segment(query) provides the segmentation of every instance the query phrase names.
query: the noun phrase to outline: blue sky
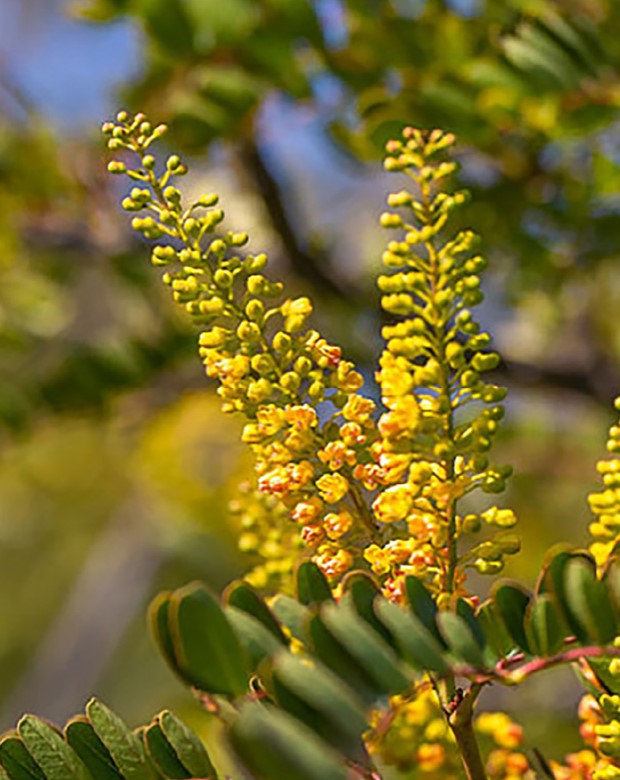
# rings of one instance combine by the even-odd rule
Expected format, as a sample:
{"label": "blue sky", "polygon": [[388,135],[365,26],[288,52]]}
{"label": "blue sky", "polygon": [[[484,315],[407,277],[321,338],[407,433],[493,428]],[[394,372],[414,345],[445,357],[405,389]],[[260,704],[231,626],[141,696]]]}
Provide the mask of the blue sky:
{"label": "blue sky", "polygon": [[115,87],[140,68],[140,32],[124,22],[102,25],[91,25],[70,18],[63,12],[61,0],[1,0],[0,8],[0,93],[4,92],[2,85],[5,81],[16,86],[41,114],[63,129],[74,128],[84,129],[93,123],[99,124],[116,106]]}

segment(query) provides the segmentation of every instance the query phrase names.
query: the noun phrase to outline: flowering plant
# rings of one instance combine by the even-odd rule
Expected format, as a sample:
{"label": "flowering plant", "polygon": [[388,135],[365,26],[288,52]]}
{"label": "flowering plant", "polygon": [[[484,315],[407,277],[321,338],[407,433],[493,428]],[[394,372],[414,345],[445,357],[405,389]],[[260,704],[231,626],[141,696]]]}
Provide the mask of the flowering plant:
{"label": "flowering plant", "polygon": [[[590,551],[556,550],[547,556],[533,594],[516,583],[496,582],[485,601],[470,589],[468,573],[496,576],[520,545],[514,512],[493,500],[504,488],[512,469],[492,463],[488,454],[503,414],[505,390],[484,377],[501,360],[471,311],[482,301],[479,276],[487,263],[475,250],[477,238],[470,230],[449,231],[452,212],[464,206],[468,195],[450,189],[452,134],[408,128],[387,146],[386,169],[407,177],[410,188],[391,194],[380,224],[396,234],[381,258],[387,271],[377,279],[386,323],[375,387],[366,388],[359,370],[308,324],[313,309],[309,298],[285,298],[283,285],[265,275],[266,255],[245,252],[248,235],[225,230],[217,196],[209,193],[188,204],[173,180],[188,171],[177,155],[169,156],[160,172],[150,147],[167,129],[123,112],[103,127],[110,150],[123,152],[108,168],[136,182],[123,202],[135,230],[154,242],[151,258],[176,300],[200,328],[199,351],[208,376],[217,380],[223,411],[244,416],[243,438],[256,458],[256,487],[242,491],[232,508],[242,516],[241,547],[259,561],[219,599],[198,582],[157,596],[148,612],[152,632],[165,660],[225,728],[229,764],[220,768],[191,733],[163,713],[137,738],[98,702],[90,703],[87,717],[68,724],[64,739],[35,719],[21,721],[18,734],[0,742],[0,763],[9,779],[60,777],[50,755],[60,753],[76,778],[232,777],[271,780],[344,780],[407,777],[530,778],[537,771],[551,777],[609,779],[620,776],[620,573],[615,561],[620,533],[620,459],[599,463],[604,489],[590,498],[595,517]],[[478,712],[479,695],[490,685],[512,686],[558,663],[577,666],[587,692],[580,709],[585,747],[561,763],[524,752],[522,729],[503,712]],[[608,450],[620,453],[620,425],[611,428]],[[128,166],[126,152],[139,156],[139,166]],[[92,757],[106,756],[108,775]],[[23,775],[17,754],[32,768]]]}

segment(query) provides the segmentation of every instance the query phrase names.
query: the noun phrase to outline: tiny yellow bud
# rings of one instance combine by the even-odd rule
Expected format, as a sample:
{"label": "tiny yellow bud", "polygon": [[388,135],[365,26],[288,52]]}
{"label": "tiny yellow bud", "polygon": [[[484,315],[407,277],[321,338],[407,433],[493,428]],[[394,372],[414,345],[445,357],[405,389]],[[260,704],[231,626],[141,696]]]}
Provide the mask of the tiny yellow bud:
{"label": "tiny yellow bud", "polygon": [[232,286],[234,278],[232,273],[225,269],[219,269],[214,272],[213,279],[217,286],[226,289],[230,288]]}
{"label": "tiny yellow bud", "polygon": [[259,274],[255,274],[248,277],[246,282],[246,286],[248,291],[251,295],[263,295],[267,281],[264,276]]}
{"label": "tiny yellow bud", "polygon": [[208,194],[204,194],[197,200],[197,205],[207,208],[211,207],[217,204],[219,200],[218,194],[213,193]]}

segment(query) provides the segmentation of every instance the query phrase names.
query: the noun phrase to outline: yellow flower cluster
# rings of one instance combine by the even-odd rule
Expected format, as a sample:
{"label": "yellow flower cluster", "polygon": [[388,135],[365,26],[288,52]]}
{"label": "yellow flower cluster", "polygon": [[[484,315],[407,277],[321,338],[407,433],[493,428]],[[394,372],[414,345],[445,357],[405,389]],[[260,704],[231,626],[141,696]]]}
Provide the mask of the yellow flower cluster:
{"label": "yellow flower cluster", "polygon": [[[599,565],[603,565],[615,549],[620,537],[620,458],[616,457],[605,460],[598,461],[597,469],[602,478],[604,487],[602,491],[589,495],[589,503],[592,511],[596,518],[589,528],[591,534],[594,540],[590,546],[591,551]],[[610,427],[607,448],[610,453],[620,453],[620,422]],[[615,400],[615,408],[620,411],[620,397]]]}
{"label": "yellow flower cluster", "polygon": [[514,535],[493,537],[462,551],[456,549],[462,535],[477,533],[484,524],[506,528],[517,522],[511,512],[493,507],[477,516],[460,517],[456,503],[477,488],[492,494],[502,490],[511,469],[491,466],[486,455],[503,414],[504,389],[483,380],[480,374],[499,365],[499,355],[489,350],[490,338],[475,321],[469,308],[482,301],[479,274],[485,267],[484,259],[472,253],[477,237],[469,230],[445,236],[451,212],[466,201],[465,193],[446,193],[444,179],[452,173],[456,163],[443,161],[441,153],[454,143],[454,137],[436,130],[428,134],[407,127],[401,141],[388,142],[385,169],[404,173],[414,181],[419,196],[404,190],[389,196],[388,203],[394,210],[381,215],[382,226],[400,231],[400,239],[390,241],[382,261],[392,272],[379,277],[382,305],[392,321],[382,329],[386,343],[377,377],[385,409],[377,423],[379,437],[372,448],[373,461],[358,473],[367,488],[379,490],[371,506],[378,525],[390,527],[385,543],[371,545],[364,553],[376,575],[387,575],[386,591],[397,596],[404,574],[411,573],[424,577],[439,594],[464,593],[465,568],[472,567],[483,573],[494,573],[502,569],[504,556],[517,551],[519,542]]}
{"label": "yellow flower cluster", "polygon": [[397,767],[402,773],[414,770],[427,780],[442,780],[446,778],[460,778],[464,776],[461,763],[455,748],[454,738],[444,716],[436,694],[428,683],[420,683],[409,697],[395,696],[390,699],[387,710],[376,711],[371,722],[372,728],[364,738],[370,754],[378,757],[384,765]]}
{"label": "yellow flower cluster", "polygon": [[[163,281],[201,329],[198,348],[208,376],[218,381],[223,411],[240,413],[248,420],[242,436],[256,455],[258,489],[286,509],[306,549],[335,584],[354,565],[366,562],[392,598],[399,599],[405,574],[416,573],[449,598],[463,590],[467,566],[490,574],[502,568],[504,556],[518,550],[518,539],[504,532],[457,552],[458,539],[485,527],[509,528],[516,520],[510,512],[493,507],[475,516],[460,517],[456,503],[477,487],[489,493],[501,492],[510,470],[490,465],[486,453],[502,416],[503,389],[482,380],[481,373],[496,366],[499,359],[469,311],[482,299],[478,275],[486,262],[472,252],[476,237],[468,230],[443,238],[450,213],[465,201],[465,194],[445,192],[444,181],[456,165],[441,158],[454,139],[436,130],[427,135],[407,128],[401,141],[389,142],[386,169],[404,172],[419,188],[419,199],[405,191],[389,196],[390,211],[381,217],[383,226],[404,231],[402,240],[390,242],[382,260],[393,272],[379,278],[383,306],[392,321],[382,331],[387,343],[376,375],[384,408],[378,413],[375,402],[361,394],[362,376],[340,351],[307,326],[313,307],[308,297],[283,298],[283,285],[265,276],[266,255],[243,253],[248,235],[225,230],[217,195],[204,195],[186,206],[172,179],[188,170],[176,154],[169,156],[160,174],[148,147],[167,130],[163,124],[155,127],[141,114],[131,117],[124,112],[103,127],[111,149],[137,153],[141,164],[134,170],[118,159],[108,165],[111,172],[125,174],[137,183],[122,202],[125,209],[134,213],[133,228],[154,242],[152,264],[164,268]],[[249,549],[264,550],[262,543],[249,544],[250,535],[241,543]]]}
{"label": "yellow flower cluster", "polygon": [[[366,736],[366,743],[371,754],[378,756],[383,764],[397,767],[402,773],[415,770],[416,774],[428,779],[449,777],[464,778],[464,772],[459,760],[453,735],[435,692],[428,683],[420,683],[409,697],[396,696],[391,698],[387,710],[374,712],[372,724],[373,728]],[[526,755],[522,752],[523,730],[505,712],[484,712],[474,720],[474,729],[477,737],[488,750],[486,769],[491,780],[521,780],[534,776]]]}
{"label": "yellow flower cluster", "polygon": [[[620,696],[603,693],[598,700],[590,694],[583,697],[580,704],[579,713],[582,723],[580,731],[585,742],[595,750],[589,776],[599,780],[618,780],[620,776]],[[595,519],[588,527],[593,540],[589,548],[602,572],[617,550],[620,539],[620,458],[613,457],[597,462],[597,469],[603,480],[603,490],[589,495],[588,500]],[[616,423],[609,430],[607,449],[612,454],[620,453],[620,423]],[[609,678],[620,680],[620,664],[616,658],[607,663]],[[596,687],[600,687],[594,671],[584,664],[583,672]],[[620,397],[615,399],[615,409],[620,411]]]}
{"label": "yellow flower cluster", "polygon": [[[122,111],[114,122],[103,125],[110,149],[134,151],[140,158],[142,167],[132,170],[122,160],[110,162],[109,171],[124,174],[146,186],[134,187],[122,203],[127,211],[149,213],[133,219],[132,226],[147,238],[157,241],[152,251],[152,264],[166,268],[162,279],[200,328],[199,351],[208,376],[217,380],[223,411],[242,413],[248,421],[242,436],[256,454],[259,490],[284,504],[298,528],[301,537],[327,575],[336,580],[348,571],[374,529],[355,471],[370,458],[368,449],[376,437],[375,404],[358,394],[364,380],[351,363],[343,359],[340,348],[330,344],[306,324],[313,309],[309,298],[282,299],[282,283],[270,281],[264,274],[267,256],[240,253],[248,238],[246,234],[221,230],[224,217],[216,195],[206,195],[185,207],[180,190],[171,183],[173,177],[187,172],[177,155],[170,156],[160,176],[155,171],[156,163],[148,147],[167,130],[162,124],[154,129],[142,114],[131,117]],[[320,421],[314,406],[326,400],[332,409]],[[260,542],[251,548],[264,550]]]}
{"label": "yellow flower cluster", "polygon": [[238,522],[240,529],[238,544],[240,551],[250,556],[251,568],[244,576],[247,581],[264,592],[290,594],[294,591],[293,579],[294,567],[300,556],[303,545],[296,529],[291,524],[287,508],[275,496],[268,496],[254,488],[248,482],[238,486],[238,496],[229,504],[229,509]]}

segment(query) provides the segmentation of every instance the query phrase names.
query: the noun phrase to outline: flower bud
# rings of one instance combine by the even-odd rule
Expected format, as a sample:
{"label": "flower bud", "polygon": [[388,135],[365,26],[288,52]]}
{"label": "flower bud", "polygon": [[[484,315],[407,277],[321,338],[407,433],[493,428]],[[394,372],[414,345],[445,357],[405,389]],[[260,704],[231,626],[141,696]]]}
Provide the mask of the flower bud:
{"label": "flower bud", "polygon": [[258,299],[254,298],[248,302],[245,308],[245,313],[248,318],[254,322],[261,323],[263,319],[265,310],[264,304]]}
{"label": "flower bud", "polygon": [[109,161],[107,168],[108,172],[112,174],[121,174],[126,173],[127,169],[125,164],[120,161]]}
{"label": "flower bud", "polygon": [[198,200],[196,204],[202,207],[207,208],[211,207],[215,205],[219,202],[219,196],[213,192],[208,194],[203,194]]}
{"label": "flower bud", "polygon": [[257,324],[253,322],[243,321],[239,324],[236,332],[238,337],[241,341],[254,342],[259,340],[261,336],[261,332]]}
{"label": "flower bud", "polygon": [[265,287],[267,281],[264,276],[257,274],[248,277],[246,283],[246,287],[249,294],[254,295],[262,295],[264,291]]}
{"label": "flower bud", "polygon": [[231,272],[225,269],[219,269],[216,270],[213,276],[213,279],[216,285],[221,288],[226,289],[230,288],[232,285],[234,280],[233,276]]}
{"label": "flower bud", "polygon": [[283,332],[279,332],[274,335],[272,342],[273,349],[277,352],[284,352],[291,348],[291,337],[287,334]]}

